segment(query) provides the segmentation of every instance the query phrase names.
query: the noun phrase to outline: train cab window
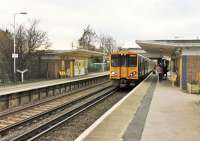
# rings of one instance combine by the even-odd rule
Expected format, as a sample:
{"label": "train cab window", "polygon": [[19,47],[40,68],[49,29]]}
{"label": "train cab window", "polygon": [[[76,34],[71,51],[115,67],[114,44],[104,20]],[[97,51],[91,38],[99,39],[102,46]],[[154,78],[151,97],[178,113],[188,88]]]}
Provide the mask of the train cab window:
{"label": "train cab window", "polygon": [[136,67],[137,65],[137,55],[129,55],[128,60],[128,66],[131,67]]}
{"label": "train cab window", "polygon": [[111,58],[111,66],[114,67],[119,67],[120,65],[120,55],[112,55]]}
{"label": "train cab window", "polygon": [[126,67],[127,65],[127,56],[126,55],[122,55],[120,59],[121,65],[122,67]]}

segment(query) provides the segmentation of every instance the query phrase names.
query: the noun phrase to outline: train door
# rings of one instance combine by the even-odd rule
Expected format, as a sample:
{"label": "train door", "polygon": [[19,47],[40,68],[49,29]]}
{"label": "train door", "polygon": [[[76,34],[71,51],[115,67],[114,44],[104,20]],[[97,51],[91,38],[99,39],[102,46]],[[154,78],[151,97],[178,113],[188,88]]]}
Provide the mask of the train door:
{"label": "train door", "polygon": [[143,72],[142,71],[142,59],[139,55],[138,57],[138,71],[139,77],[141,77]]}
{"label": "train door", "polygon": [[110,71],[111,74],[109,75],[113,78],[111,79],[120,79],[121,72],[120,65],[120,55],[118,54],[112,54],[111,56]]}
{"label": "train door", "polygon": [[128,61],[127,60],[128,56],[126,54],[122,54],[120,58],[120,67],[121,65],[120,70],[121,74],[120,72],[121,76],[119,77],[124,78],[128,78],[128,71],[127,66],[128,62],[127,64]]}
{"label": "train door", "polygon": [[130,54],[128,57],[128,73],[129,79],[138,79],[138,73],[137,75],[138,70],[137,65],[137,55],[135,54]]}
{"label": "train door", "polygon": [[142,75],[146,74],[145,73],[145,59],[142,59]]}
{"label": "train door", "polygon": [[145,58],[144,61],[144,76],[147,72],[147,62]]}
{"label": "train door", "polygon": [[145,62],[146,63],[145,59],[143,59],[143,66],[144,70],[143,71],[143,75],[145,75],[145,71],[146,67],[145,64],[146,66]]}

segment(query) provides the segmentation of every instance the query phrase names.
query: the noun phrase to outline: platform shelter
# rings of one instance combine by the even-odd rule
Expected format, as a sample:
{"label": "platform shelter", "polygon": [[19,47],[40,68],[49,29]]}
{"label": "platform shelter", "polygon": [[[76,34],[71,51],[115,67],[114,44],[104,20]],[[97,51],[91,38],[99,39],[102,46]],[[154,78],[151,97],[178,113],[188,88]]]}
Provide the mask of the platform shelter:
{"label": "platform shelter", "polygon": [[48,50],[43,53],[40,57],[41,58],[35,57],[34,59],[32,67],[29,72],[32,76],[37,76],[40,78],[46,78],[53,79],[71,77],[78,76],[88,74],[88,62],[89,58],[94,57],[100,57],[102,58],[104,54],[100,52],[86,50],[84,49],[75,49],[71,50]]}
{"label": "platform shelter", "polygon": [[176,73],[177,75],[177,84],[181,89],[186,90],[187,90],[187,83],[190,83],[191,81],[198,80],[199,82],[200,66],[200,40],[137,40],[136,43],[149,54],[151,54],[152,55],[148,57],[157,58],[169,57],[171,63],[170,71]]}

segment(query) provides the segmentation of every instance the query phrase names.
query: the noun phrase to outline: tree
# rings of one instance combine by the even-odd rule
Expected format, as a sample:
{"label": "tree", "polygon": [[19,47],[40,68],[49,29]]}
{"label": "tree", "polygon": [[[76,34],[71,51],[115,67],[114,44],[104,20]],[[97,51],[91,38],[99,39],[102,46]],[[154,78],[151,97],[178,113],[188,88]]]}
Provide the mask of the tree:
{"label": "tree", "polygon": [[95,46],[93,44],[95,41],[97,37],[96,32],[95,34],[95,30],[94,32],[90,27],[90,25],[88,25],[84,30],[82,35],[80,39],[78,40],[79,44],[79,48],[81,48],[89,50],[95,50]]}
{"label": "tree", "polygon": [[20,70],[24,69],[25,67],[26,69],[26,62],[29,61],[25,59],[27,58],[26,56],[28,51],[26,36],[26,30],[24,26],[20,25],[17,30],[16,35],[16,52],[17,52],[19,57],[18,57],[17,61],[17,65]]}
{"label": "tree", "polygon": [[[16,41],[16,53],[17,53],[19,57],[17,59],[16,64],[17,62],[16,68],[22,70],[26,69],[27,68],[31,68],[31,61],[33,54],[38,55],[34,52],[42,46],[46,48],[47,49],[50,45],[47,34],[48,33],[43,31],[38,28],[39,21],[35,20],[32,20],[29,27],[27,29],[26,27],[22,25],[18,26],[18,27],[16,31],[16,37],[15,35]],[[0,73],[8,74],[10,81],[13,77],[13,60],[12,56],[13,50],[13,34],[7,30],[6,31],[0,30]],[[38,58],[41,58],[41,51],[38,56]]]}
{"label": "tree", "polygon": [[106,53],[109,54],[114,50],[115,50],[116,45],[116,41],[110,36],[101,35],[99,39],[100,39],[100,49],[101,51]]}
{"label": "tree", "polygon": [[123,47],[119,46],[118,48],[119,52],[120,50],[124,50]]}
{"label": "tree", "polygon": [[[31,54],[32,54],[38,49],[42,46],[46,48],[47,49],[50,45],[47,34],[47,32],[42,31],[38,29],[38,27],[39,21],[35,20],[33,20],[28,28],[27,28],[22,25],[19,26],[17,30],[16,37],[16,46],[17,52],[19,55],[18,62],[18,66],[21,70],[25,69],[29,66],[31,59],[30,61]],[[41,54],[40,55],[41,57]]]}
{"label": "tree", "polygon": [[48,48],[50,45],[49,40],[47,34],[47,32],[42,31],[38,29],[38,27],[39,21],[37,20],[33,20],[31,23],[30,27],[26,30],[26,37],[27,41],[28,45],[27,43],[28,48],[28,52],[31,53],[33,52],[40,47],[43,46],[46,48]]}
{"label": "tree", "polygon": [[13,77],[13,61],[12,57],[13,47],[13,38],[11,33],[7,30],[3,31],[5,30],[0,30],[0,70],[1,74],[0,75],[0,79],[7,80],[11,80]]}

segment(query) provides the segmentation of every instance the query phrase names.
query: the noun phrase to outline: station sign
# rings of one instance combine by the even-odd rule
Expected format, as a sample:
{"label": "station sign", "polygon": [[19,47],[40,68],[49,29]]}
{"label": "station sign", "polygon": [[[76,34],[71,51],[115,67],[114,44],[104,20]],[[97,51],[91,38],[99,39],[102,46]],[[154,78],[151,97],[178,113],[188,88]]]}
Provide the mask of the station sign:
{"label": "station sign", "polygon": [[13,58],[18,58],[18,54],[14,54],[13,52],[12,57]]}

